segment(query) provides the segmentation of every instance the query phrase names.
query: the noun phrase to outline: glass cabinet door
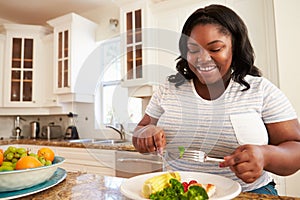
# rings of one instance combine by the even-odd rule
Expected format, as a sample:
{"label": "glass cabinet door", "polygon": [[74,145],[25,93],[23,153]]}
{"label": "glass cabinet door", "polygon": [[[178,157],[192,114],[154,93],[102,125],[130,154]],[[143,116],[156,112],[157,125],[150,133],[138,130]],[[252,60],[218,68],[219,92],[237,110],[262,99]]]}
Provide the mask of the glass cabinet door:
{"label": "glass cabinet door", "polygon": [[23,38],[12,38],[12,49],[11,72],[11,95],[10,100],[13,102],[32,102],[32,92],[33,70],[33,39]]}
{"label": "glass cabinet door", "polygon": [[70,31],[66,30],[58,33],[58,57],[57,82],[57,88],[66,88],[70,87],[69,72],[69,32]]}
{"label": "glass cabinet door", "polygon": [[126,78],[127,80],[143,78],[142,57],[142,13],[141,9],[139,9],[134,11],[128,12],[126,14],[126,48],[127,58],[126,56],[127,71]]}

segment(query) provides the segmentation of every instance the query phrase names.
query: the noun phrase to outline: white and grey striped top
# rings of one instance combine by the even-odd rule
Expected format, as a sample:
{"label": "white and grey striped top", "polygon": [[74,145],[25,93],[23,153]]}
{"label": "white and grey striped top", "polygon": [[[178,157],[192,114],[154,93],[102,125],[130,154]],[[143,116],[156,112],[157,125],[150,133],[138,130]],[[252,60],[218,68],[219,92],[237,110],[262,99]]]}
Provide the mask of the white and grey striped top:
{"label": "white and grey striped top", "polygon": [[[145,112],[150,116],[159,119],[157,126],[162,127],[166,134],[167,139],[166,158],[174,170],[189,171],[194,171],[217,174],[227,177],[239,182],[242,185],[243,191],[250,191],[265,185],[272,180],[268,173],[264,172],[262,176],[253,183],[247,184],[242,181],[238,178],[227,168],[220,168],[217,163],[198,163],[189,161],[182,159],[178,159],[179,153],[178,147],[183,146],[186,148],[198,148],[215,157],[223,157],[230,154],[240,145],[242,141],[249,144],[260,144],[256,139],[265,136],[267,140],[260,143],[263,144],[267,143],[268,137],[265,130],[257,131],[260,127],[253,127],[253,122],[248,129],[246,121],[253,121],[253,117],[257,116],[257,119],[266,124],[288,120],[297,118],[295,111],[287,98],[278,88],[265,78],[259,77],[248,76],[244,79],[251,85],[250,89],[243,91],[244,87],[238,83],[231,80],[224,93],[217,100],[205,100],[198,95],[195,89],[192,81],[188,81],[176,88],[173,83],[167,82],[159,87],[153,95]],[[235,129],[237,125],[244,130],[241,134]],[[234,125],[232,119],[235,115],[239,123]]]}

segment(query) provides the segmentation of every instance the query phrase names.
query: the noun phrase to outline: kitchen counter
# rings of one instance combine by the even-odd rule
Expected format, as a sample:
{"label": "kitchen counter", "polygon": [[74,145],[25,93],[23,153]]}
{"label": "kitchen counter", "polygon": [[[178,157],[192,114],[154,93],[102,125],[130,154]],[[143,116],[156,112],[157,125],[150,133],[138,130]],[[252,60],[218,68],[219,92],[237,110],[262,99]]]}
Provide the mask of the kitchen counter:
{"label": "kitchen counter", "polygon": [[[122,195],[120,191],[120,187],[122,182],[127,179],[122,178],[83,173],[79,172],[68,172],[66,179],[62,182],[55,186],[44,191],[34,194],[20,198],[20,200],[55,200],[80,200],[92,200],[96,199],[103,200],[110,200],[114,199],[119,200],[127,200],[129,199]],[[295,200],[299,198],[280,196],[265,195],[249,193],[242,193],[237,197],[233,199],[238,200],[288,200]]]}
{"label": "kitchen counter", "polygon": [[13,139],[3,139],[1,140],[0,141],[0,145],[12,145],[16,144],[23,145],[21,144],[32,145],[37,145],[54,146],[63,147],[82,148],[103,149],[112,150],[133,151],[135,151],[135,149],[131,142],[127,142],[114,144],[108,144],[102,143],[104,144],[96,143],[76,143],[68,142],[67,140],[59,139],[48,140],[46,139],[17,139],[19,140]]}

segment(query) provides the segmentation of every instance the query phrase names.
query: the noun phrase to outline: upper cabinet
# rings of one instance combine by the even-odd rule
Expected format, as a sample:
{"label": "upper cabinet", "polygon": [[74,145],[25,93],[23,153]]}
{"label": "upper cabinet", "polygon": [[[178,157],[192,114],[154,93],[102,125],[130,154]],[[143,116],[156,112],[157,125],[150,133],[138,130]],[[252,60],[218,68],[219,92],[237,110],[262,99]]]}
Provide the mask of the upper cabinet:
{"label": "upper cabinet", "polygon": [[122,86],[131,88],[132,87],[140,87],[151,84],[153,75],[151,67],[149,67],[152,56],[148,48],[149,41],[151,41],[151,33],[147,31],[147,27],[151,27],[152,19],[151,13],[149,9],[149,5],[148,1],[143,0],[138,2],[134,1],[126,1],[120,0],[115,2],[120,5],[120,14],[121,48],[122,72]]}
{"label": "upper cabinet", "polygon": [[74,13],[72,13],[59,17],[47,22],[54,28],[54,93],[59,95],[60,101],[76,101],[75,86],[77,77],[83,64],[87,58],[92,52],[96,46],[96,31],[97,25],[93,22]]}
{"label": "upper cabinet", "polygon": [[38,81],[41,73],[42,73],[44,65],[42,60],[43,54],[39,49],[43,48],[42,41],[43,37],[50,32],[48,29],[40,26],[13,24],[5,24],[4,26],[6,38],[5,49],[4,75],[4,91],[3,99],[5,107],[34,107],[41,106],[42,102],[41,91],[43,87],[39,87]]}

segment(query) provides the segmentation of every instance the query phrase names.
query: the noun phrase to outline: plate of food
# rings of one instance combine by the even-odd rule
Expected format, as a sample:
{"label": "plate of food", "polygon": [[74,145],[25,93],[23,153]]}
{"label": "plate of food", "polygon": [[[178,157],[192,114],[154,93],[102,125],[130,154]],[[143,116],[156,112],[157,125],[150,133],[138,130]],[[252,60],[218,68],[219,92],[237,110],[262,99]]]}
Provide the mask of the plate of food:
{"label": "plate of food", "polygon": [[[180,195],[190,196],[194,194],[199,193],[196,195],[204,195],[202,199],[218,200],[231,199],[239,195],[241,191],[241,187],[239,183],[228,178],[222,176],[205,173],[195,172],[180,171],[176,172],[158,172],[140,175],[128,179],[123,182],[120,189],[122,194],[128,198],[136,200],[146,200],[150,198],[150,195],[156,195],[159,190],[162,196],[162,191],[166,188],[172,187],[177,188],[176,190],[182,190],[175,186],[176,182],[182,184],[184,191],[182,191]],[[174,180],[175,179],[174,183],[170,184],[170,179]],[[200,186],[201,190],[198,190]]]}

